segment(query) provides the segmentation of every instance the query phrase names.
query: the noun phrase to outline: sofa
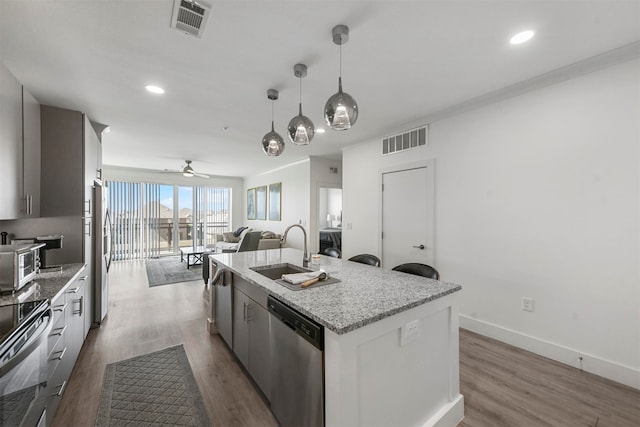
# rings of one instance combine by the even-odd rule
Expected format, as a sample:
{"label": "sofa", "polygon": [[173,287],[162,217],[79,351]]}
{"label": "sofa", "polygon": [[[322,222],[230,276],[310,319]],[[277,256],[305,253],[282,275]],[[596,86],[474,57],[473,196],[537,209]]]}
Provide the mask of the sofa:
{"label": "sofa", "polygon": [[[254,231],[250,229],[244,229],[239,236],[233,236],[233,232],[225,233],[216,235],[215,252],[232,252],[257,250],[280,249],[280,240],[281,236],[272,232],[266,231]],[[211,252],[204,252],[202,260],[202,275],[205,285],[209,283],[209,262],[208,257]]]}
{"label": "sofa", "polygon": [[[220,234],[216,234],[216,240],[214,246],[217,252],[236,252],[240,246],[243,239],[249,232],[254,232],[258,230],[244,229],[239,236],[235,236],[233,232],[224,233]],[[281,235],[275,233],[270,231],[261,231],[261,233],[258,245],[257,250],[278,249],[280,248],[280,243]]]}

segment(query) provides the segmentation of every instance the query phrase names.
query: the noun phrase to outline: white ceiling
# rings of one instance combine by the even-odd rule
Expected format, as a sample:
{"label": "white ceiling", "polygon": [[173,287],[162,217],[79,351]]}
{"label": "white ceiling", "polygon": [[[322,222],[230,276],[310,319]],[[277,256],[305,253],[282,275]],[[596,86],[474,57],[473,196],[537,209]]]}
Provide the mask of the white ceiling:
{"label": "white ceiling", "polygon": [[[307,1],[213,1],[211,18],[201,40],[169,28],[174,0],[0,0],[0,58],[41,103],[83,111],[94,121],[111,125],[111,132],[103,138],[104,164],[153,169],[180,168],[184,159],[193,159],[195,171],[218,175],[247,176],[273,169],[311,156],[340,156],[341,147],[400,131],[452,106],[636,41],[640,39],[640,1],[472,1]],[[293,74],[293,66],[300,61],[308,66],[308,76],[303,81],[303,111],[318,127],[325,126],[322,111],[327,98],[337,91],[339,48],[331,41],[331,30],[337,23],[350,26],[350,41],[342,47],[344,89],[358,101],[360,112],[357,124],[350,131],[318,134],[308,148],[288,144],[281,158],[269,158],[262,153],[260,140],[270,130],[271,104],[265,93],[270,87],[280,90],[280,99],[275,102],[275,129],[286,138],[286,124],[297,112],[299,81]],[[536,37],[526,45],[512,46],[508,42],[511,35],[523,29],[535,29]],[[166,95],[151,95],[143,89],[150,82],[166,88]]]}

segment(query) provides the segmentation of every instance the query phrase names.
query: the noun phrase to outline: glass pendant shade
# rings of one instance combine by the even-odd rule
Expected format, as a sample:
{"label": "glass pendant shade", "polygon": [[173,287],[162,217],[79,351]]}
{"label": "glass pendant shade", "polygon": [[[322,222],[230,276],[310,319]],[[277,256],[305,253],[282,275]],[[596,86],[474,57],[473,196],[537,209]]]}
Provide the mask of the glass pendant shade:
{"label": "glass pendant shade", "polygon": [[339,77],[339,88],[338,92],[329,98],[325,105],[324,112],[326,123],[334,130],[348,130],[354,125],[358,117],[358,106],[354,98],[347,93],[343,92],[342,87],[341,77]]}
{"label": "glass pendant shade", "polygon": [[315,129],[312,121],[307,117],[302,114],[302,105],[300,102],[299,107],[299,114],[293,118],[291,120],[288,125],[288,135],[290,140],[297,145],[308,145],[311,141],[315,133]]}
{"label": "glass pendant shade", "polygon": [[281,155],[284,151],[285,146],[283,138],[274,130],[274,124],[272,120],[272,127],[271,131],[264,136],[262,140],[262,144],[263,150],[267,156],[277,156]]}

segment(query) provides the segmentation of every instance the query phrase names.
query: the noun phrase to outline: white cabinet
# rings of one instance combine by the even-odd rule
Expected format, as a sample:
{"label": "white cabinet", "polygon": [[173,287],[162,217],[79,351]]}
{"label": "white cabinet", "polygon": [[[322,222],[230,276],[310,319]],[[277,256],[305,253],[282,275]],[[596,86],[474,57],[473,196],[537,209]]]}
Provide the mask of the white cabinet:
{"label": "white cabinet", "polygon": [[40,105],[30,93],[24,89],[20,83],[4,65],[0,63],[0,150],[2,162],[0,169],[0,219],[12,219],[34,217],[39,216],[40,191]]}
{"label": "white cabinet", "polygon": [[47,426],[52,424],[57,408],[64,392],[68,381],[85,339],[84,326],[85,310],[86,270],[83,270],[78,278],[65,287],[51,302],[54,315],[54,325],[49,336],[49,348],[47,390]]}
{"label": "white cabinet", "polygon": [[268,399],[270,398],[270,353],[269,340],[269,315],[266,306],[267,294],[234,274],[233,281],[234,292],[233,297],[233,350],[252,378]]}

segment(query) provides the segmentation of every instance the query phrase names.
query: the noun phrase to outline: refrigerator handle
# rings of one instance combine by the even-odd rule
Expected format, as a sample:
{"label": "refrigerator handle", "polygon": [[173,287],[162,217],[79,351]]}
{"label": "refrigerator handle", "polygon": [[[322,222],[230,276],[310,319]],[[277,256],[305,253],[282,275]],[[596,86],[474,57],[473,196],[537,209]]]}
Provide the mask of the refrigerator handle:
{"label": "refrigerator handle", "polygon": [[109,248],[108,257],[106,261],[106,270],[108,274],[110,266],[112,260],[114,248],[113,233],[113,229],[110,217],[110,213],[108,208],[105,213],[105,217],[104,226],[105,233],[108,233]]}

